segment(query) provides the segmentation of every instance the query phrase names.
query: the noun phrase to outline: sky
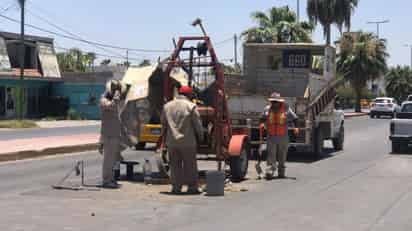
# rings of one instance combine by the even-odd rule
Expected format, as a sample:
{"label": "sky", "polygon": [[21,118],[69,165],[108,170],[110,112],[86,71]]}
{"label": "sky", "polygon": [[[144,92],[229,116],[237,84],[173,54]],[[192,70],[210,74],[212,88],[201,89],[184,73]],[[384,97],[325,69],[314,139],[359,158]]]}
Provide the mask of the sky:
{"label": "sky", "polygon": [[[103,0],[69,0],[65,1],[57,0],[27,0],[26,23],[30,24],[49,30],[64,33],[53,27],[50,23],[72,33],[77,37],[93,41],[122,47],[153,50],[169,50],[173,48],[172,38],[187,35],[200,35],[200,30],[189,25],[197,16],[202,19],[209,34],[215,44],[219,59],[228,62],[233,58],[234,48],[232,37],[253,26],[254,22],[250,18],[251,13],[255,11],[265,11],[274,6],[282,6],[289,5],[292,10],[296,10],[298,0],[199,0],[153,0],[147,1],[137,0],[119,0],[115,1]],[[387,39],[390,57],[388,65],[411,65],[411,49],[403,45],[412,44],[412,35],[411,16],[412,0],[360,0],[360,4],[353,17],[352,26],[353,31],[363,30],[372,32],[376,32],[376,26],[366,23],[370,21],[387,19],[391,22],[380,26],[380,37]],[[101,55],[100,59],[105,59],[104,55],[117,56],[111,60],[123,59],[126,55],[126,50],[103,49],[90,45],[27,28],[27,33],[55,38],[56,47],[68,48],[77,47],[83,50],[96,52]],[[20,10],[16,0],[0,0],[0,14],[11,18],[18,19]],[[128,53],[132,63],[138,63],[143,59],[156,60],[158,56],[165,57],[170,53],[162,52],[133,52]],[[0,30],[4,31],[19,32],[19,25],[0,17]],[[316,43],[325,43],[322,28],[319,24],[313,36]],[[300,0],[301,20],[307,20],[306,9],[306,0]],[[332,35],[336,40],[339,33],[335,27]],[[242,50],[240,45],[238,54],[242,55]]]}

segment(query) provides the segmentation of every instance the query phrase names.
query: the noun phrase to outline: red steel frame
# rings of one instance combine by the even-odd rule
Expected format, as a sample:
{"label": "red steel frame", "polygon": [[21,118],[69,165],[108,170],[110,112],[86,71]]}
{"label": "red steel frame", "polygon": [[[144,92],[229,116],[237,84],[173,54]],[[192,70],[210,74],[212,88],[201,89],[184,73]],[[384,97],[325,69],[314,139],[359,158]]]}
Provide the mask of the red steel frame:
{"label": "red steel frame", "polygon": [[[211,63],[201,65],[204,66],[214,67],[216,80],[215,81],[215,86],[214,101],[212,106],[215,112],[213,120],[214,132],[216,142],[215,146],[216,150],[212,150],[216,155],[217,159],[222,160],[227,158],[232,155],[229,150],[229,146],[241,146],[244,140],[243,138],[240,145],[230,145],[232,136],[231,124],[228,109],[224,86],[224,72],[217,58],[216,54],[209,37],[207,36],[200,36],[198,37],[181,37],[178,42],[176,48],[167,64],[167,66],[164,77],[163,93],[164,97],[164,103],[172,100],[173,94],[172,82],[170,79],[170,74],[174,67],[184,67],[185,63],[179,60],[179,55],[184,49],[185,42],[190,41],[194,41],[205,42],[211,59]],[[238,147],[233,149],[237,151]]]}

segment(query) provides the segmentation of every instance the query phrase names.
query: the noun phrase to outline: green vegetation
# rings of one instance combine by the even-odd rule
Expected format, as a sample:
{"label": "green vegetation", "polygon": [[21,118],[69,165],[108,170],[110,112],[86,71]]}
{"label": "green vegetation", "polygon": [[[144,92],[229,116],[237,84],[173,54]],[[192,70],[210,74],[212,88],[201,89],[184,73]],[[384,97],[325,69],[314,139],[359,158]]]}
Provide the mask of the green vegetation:
{"label": "green vegetation", "polygon": [[82,119],[80,113],[75,110],[76,109],[70,108],[67,113],[67,119],[70,120],[80,120]]}
{"label": "green vegetation", "polygon": [[287,43],[308,42],[312,42],[311,36],[314,29],[314,25],[308,22],[297,22],[297,18],[295,12],[291,11],[287,6],[283,7],[274,7],[269,10],[267,14],[264,12],[259,11],[252,13],[251,17],[258,25],[243,32],[242,35],[247,43]]}
{"label": "green vegetation", "polygon": [[144,59],[138,66],[140,67],[151,66],[152,65],[150,60]]}
{"label": "green vegetation", "polygon": [[90,71],[96,59],[96,54],[92,52],[84,53],[79,49],[77,48],[73,48],[66,52],[61,52],[57,53],[57,57],[59,65],[60,68],[62,72],[83,72]]}
{"label": "green vegetation", "polygon": [[389,55],[386,51],[386,42],[384,39],[380,39],[375,35],[371,33],[359,32],[357,33],[345,34],[340,41],[341,51],[338,58],[337,65],[338,72],[342,75],[347,82],[349,82],[354,91],[356,99],[356,105],[355,109],[357,113],[361,111],[361,105],[362,91],[366,88],[367,82],[384,74],[387,68],[387,64],[386,61]]}
{"label": "green vegetation", "polygon": [[386,87],[387,94],[396,99],[400,102],[406,100],[407,96],[412,93],[412,70],[408,67],[404,67],[399,66],[390,68],[385,77],[386,79],[387,86]]}
{"label": "green vegetation", "polygon": [[342,27],[346,27],[347,31],[350,31],[351,23],[351,17],[354,11],[358,4],[359,0],[307,0],[307,13],[311,22],[316,24],[319,23],[323,26],[323,31],[326,38],[326,44],[331,46],[331,27],[334,23],[342,33]]}
{"label": "green vegetation", "polygon": [[26,120],[2,120],[4,121],[0,121],[0,128],[18,129],[25,128],[33,128],[37,127],[37,125],[34,121]]}

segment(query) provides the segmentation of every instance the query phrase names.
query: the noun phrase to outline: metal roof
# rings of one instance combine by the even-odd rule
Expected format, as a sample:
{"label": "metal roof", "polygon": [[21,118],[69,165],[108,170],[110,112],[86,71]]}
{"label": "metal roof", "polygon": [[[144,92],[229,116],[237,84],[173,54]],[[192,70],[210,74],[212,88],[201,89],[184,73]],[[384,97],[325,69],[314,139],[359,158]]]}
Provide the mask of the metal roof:
{"label": "metal roof", "polygon": [[[45,37],[30,35],[25,35],[25,40],[36,42],[53,43],[54,39],[53,38]],[[1,31],[0,32],[0,37],[2,37],[6,39],[11,39],[16,40],[20,39],[20,34],[16,33]]]}

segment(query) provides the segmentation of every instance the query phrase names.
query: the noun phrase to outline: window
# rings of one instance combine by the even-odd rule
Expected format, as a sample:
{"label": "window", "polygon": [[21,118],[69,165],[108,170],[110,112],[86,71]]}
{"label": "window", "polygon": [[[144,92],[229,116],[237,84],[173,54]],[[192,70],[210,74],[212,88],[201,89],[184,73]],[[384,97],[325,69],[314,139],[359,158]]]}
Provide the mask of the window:
{"label": "window", "polygon": [[388,103],[391,102],[387,99],[377,99],[376,98],[375,103]]}
{"label": "window", "polygon": [[[19,53],[20,49],[20,43],[16,42],[7,41],[7,50],[9,57],[10,63],[12,68],[19,68],[20,66],[20,57]],[[24,63],[26,69],[37,69],[38,58],[37,55],[37,50],[33,43],[33,46],[27,45],[25,45],[25,59]]]}
{"label": "window", "polygon": [[406,104],[403,106],[401,111],[407,113],[412,113],[412,104]]}

